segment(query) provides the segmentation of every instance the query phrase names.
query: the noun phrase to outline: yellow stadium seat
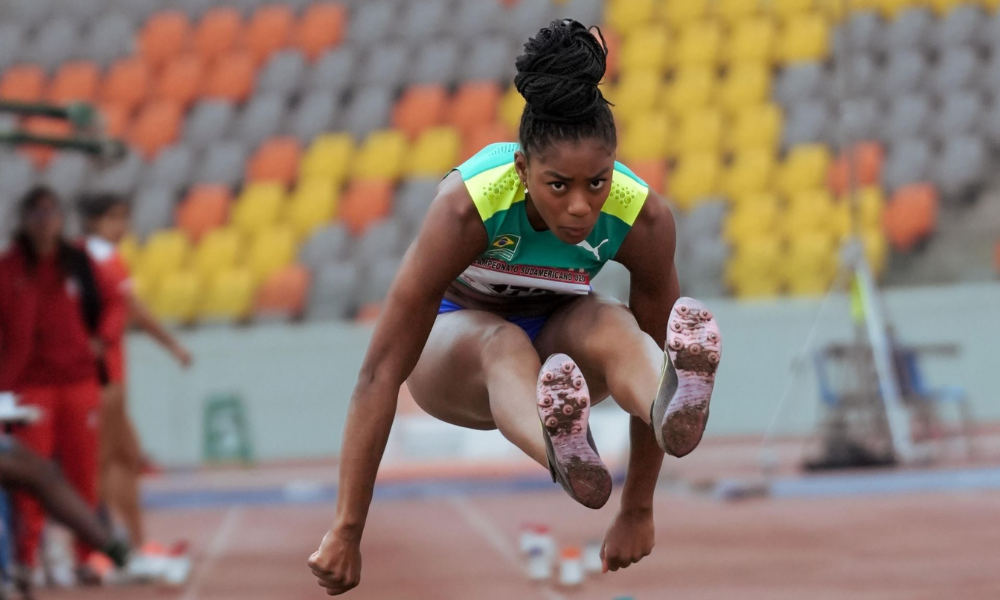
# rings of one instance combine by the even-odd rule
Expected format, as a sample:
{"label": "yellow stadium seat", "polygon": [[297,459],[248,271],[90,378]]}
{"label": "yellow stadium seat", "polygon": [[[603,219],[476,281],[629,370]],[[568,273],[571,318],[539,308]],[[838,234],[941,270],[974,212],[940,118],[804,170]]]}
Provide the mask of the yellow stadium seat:
{"label": "yellow stadium seat", "polygon": [[779,276],[781,257],[781,241],[772,235],[762,235],[743,240],[735,246],[733,254],[725,269],[724,279],[737,297],[742,299],[771,297],[779,295],[781,282]]}
{"label": "yellow stadium seat", "polygon": [[671,133],[672,129],[670,118],[662,112],[652,112],[634,118],[623,128],[618,148],[618,153],[621,158],[627,161],[653,160],[666,158],[670,150]]}
{"label": "yellow stadium seat", "polygon": [[664,86],[662,75],[655,71],[645,70],[641,71],[633,71],[622,75],[617,85],[608,91],[607,98],[614,104],[613,111],[616,117],[624,122],[641,115],[647,114],[653,110]]}
{"label": "yellow stadium seat", "polygon": [[661,73],[667,68],[670,48],[670,33],[665,25],[654,23],[635,29],[625,38],[620,51],[620,69],[622,74],[634,71],[649,70]]}
{"label": "yellow stadium seat", "polygon": [[697,152],[680,157],[668,180],[668,189],[669,195],[678,205],[682,210],[687,210],[696,205],[698,201],[712,196],[718,193],[721,168],[719,157],[716,152]]}
{"label": "yellow stadium seat", "polygon": [[907,9],[915,7],[928,6],[927,0],[877,0],[877,8],[886,19],[893,19],[901,12]]}
{"label": "yellow stadium seat", "polygon": [[886,202],[884,194],[881,188],[876,186],[870,186],[858,190],[857,197],[861,225],[865,227],[880,228],[882,223],[884,207]]}
{"label": "yellow stadium seat", "polygon": [[153,302],[156,290],[155,281],[150,277],[145,276],[140,273],[133,273],[131,279],[131,287],[132,293],[148,306]]}
{"label": "yellow stadium seat", "polygon": [[717,97],[720,107],[729,114],[733,114],[747,107],[762,104],[769,99],[771,88],[771,71],[764,63],[736,63],[729,69],[727,74],[721,83]]}
{"label": "yellow stadium seat", "polygon": [[781,263],[782,278],[789,292],[794,295],[820,295],[828,292],[837,272],[838,262],[836,247],[826,235],[805,232],[791,237],[788,243],[788,250]]}
{"label": "yellow stadium seat", "polygon": [[289,203],[285,220],[293,229],[300,240],[306,237],[316,229],[329,222],[335,217],[338,198],[339,187],[332,185],[325,178],[301,179]]}
{"label": "yellow stadium seat", "polygon": [[[816,0],[765,0],[766,12],[783,21],[786,21],[802,14],[810,12],[815,8],[817,4]],[[820,0],[820,4],[825,3],[830,0]],[[834,0],[838,2],[842,0]]]}
{"label": "yellow stadium seat", "polygon": [[714,7],[714,14],[723,22],[731,27],[759,13],[760,11],[760,4],[759,0],[716,0]]}
{"label": "yellow stadium seat", "polygon": [[504,94],[501,100],[499,110],[499,120],[511,131],[518,131],[521,117],[525,104],[525,100],[512,84]]}
{"label": "yellow stadium seat", "polygon": [[670,56],[675,65],[695,65],[716,66],[720,59],[720,53],[722,34],[720,25],[712,21],[699,21],[688,24],[679,32],[677,42],[673,51]]}
{"label": "yellow stadium seat", "polygon": [[717,109],[705,108],[688,112],[679,119],[678,133],[672,149],[677,153],[682,154],[704,151],[719,152],[723,130],[723,114]]}
{"label": "yellow stadium seat", "polygon": [[778,57],[785,62],[810,61],[818,61],[826,58],[829,50],[829,42],[830,30],[829,25],[822,15],[818,13],[809,13],[792,17],[783,28],[778,41]]}
{"label": "yellow stadium seat", "polygon": [[424,131],[415,142],[409,153],[404,171],[407,176],[414,177],[442,177],[453,167],[458,163],[458,157],[461,147],[461,137],[458,130],[453,127],[436,127]]}
{"label": "yellow stadium seat", "polygon": [[155,282],[168,273],[181,269],[188,260],[191,249],[191,245],[189,239],[185,233],[176,229],[157,231],[149,238],[139,257],[137,272]]}
{"label": "yellow stadium seat", "polygon": [[193,270],[206,281],[218,273],[235,267],[243,253],[244,241],[243,235],[236,228],[226,227],[209,231],[203,238],[195,250],[192,263]]}
{"label": "yellow stadium seat", "polygon": [[633,30],[655,20],[657,0],[612,0],[605,10],[605,19],[608,25],[615,31],[624,35]]}
{"label": "yellow stadium seat", "polygon": [[722,190],[729,198],[740,199],[735,202],[740,202],[744,197],[769,190],[776,170],[776,162],[774,153],[768,149],[760,148],[753,148],[736,154],[723,177]]}
{"label": "yellow stadium seat", "polygon": [[285,189],[283,184],[277,183],[256,183],[246,186],[232,210],[231,222],[238,230],[247,235],[252,235],[259,231],[276,225],[280,220],[282,210],[285,204]]}
{"label": "yellow stadium seat", "polygon": [[1000,7],[1000,0],[979,0],[979,3],[986,9],[993,12],[997,12]]}
{"label": "yellow stadium seat", "polygon": [[327,133],[316,138],[309,148],[300,164],[300,176],[305,178],[324,177],[338,184],[344,181],[353,161],[353,157],[355,150],[355,143],[352,134],[342,133]]}
{"label": "yellow stadium seat", "polygon": [[777,173],[775,183],[777,190],[786,195],[791,195],[799,192],[826,186],[826,178],[831,160],[830,151],[824,144],[809,144],[795,147],[790,150]]}
{"label": "yellow stadium seat", "polygon": [[290,264],[294,261],[297,249],[295,232],[289,227],[276,227],[259,232],[251,241],[246,263],[254,277],[254,284],[258,285],[274,272]]}
{"label": "yellow stadium seat", "polygon": [[188,324],[194,320],[197,313],[200,300],[201,286],[199,274],[191,270],[183,270],[167,274],[163,279],[151,303],[150,308],[159,318],[172,323]]}
{"label": "yellow stadium seat", "polygon": [[767,65],[773,64],[775,54],[776,26],[770,18],[763,16],[756,16],[741,21],[735,24],[733,29],[726,39],[726,43],[723,49],[723,60],[730,63],[761,63]]}
{"label": "yellow stadium seat", "polygon": [[828,190],[820,188],[796,193],[789,198],[787,209],[781,221],[781,229],[787,239],[806,232],[826,235],[831,241],[838,237],[834,222],[836,209],[832,196]]}
{"label": "yellow stadium seat", "polygon": [[887,239],[880,227],[875,227],[864,230],[862,234],[862,242],[864,246],[866,257],[874,274],[878,276],[884,272],[887,265],[889,253],[889,244]]}
{"label": "yellow stadium seat", "polygon": [[968,4],[968,0],[930,0],[930,3],[935,12],[940,16],[945,16],[953,9],[964,4]]}
{"label": "yellow stadium seat", "polygon": [[732,120],[727,132],[726,147],[731,150],[744,150],[752,148],[764,148],[773,151],[777,149],[781,138],[782,122],[782,114],[780,108],[774,104],[764,104],[745,108],[739,111]]}
{"label": "yellow stadium seat", "polygon": [[389,129],[383,129],[371,133],[365,141],[356,156],[352,177],[359,179],[374,179],[393,180],[400,179],[408,146],[404,131]]}
{"label": "yellow stadium seat", "polygon": [[134,235],[128,234],[118,245],[118,251],[119,255],[130,270],[135,270],[140,252],[138,241]]}
{"label": "yellow stadium seat", "polygon": [[696,22],[710,15],[710,8],[713,2],[709,0],[666,0],[661,2],[661,18],[674,29],[679,29],[691,23]]}
{"label": "yellow stadium seat", "polygon": [[230,322],[243,321],[248,317],[252,308],[256,288],[252,271],[247,268],[235,268],[219,272],[207,282],[199,312],[201,320]]}
{"label": "yellow stadium seat", "polygon": [[677,117],[694,110],[708,106],[712,103],[717,86],[715,70],[706,66],[686,66],[678,69],[670,82],[666,85],[664,93],[664,105],[671,114]]}
{"label": "yellow stadium seat", "polygon": [[771,193],[756,193],[745,197],[740,203],[736,204],[725,221],[723,227],[723,235],[725,240],[738,245],[751,238],[773,235],[778,229],[779,220],[781,216],[781,208],[777,196]]}

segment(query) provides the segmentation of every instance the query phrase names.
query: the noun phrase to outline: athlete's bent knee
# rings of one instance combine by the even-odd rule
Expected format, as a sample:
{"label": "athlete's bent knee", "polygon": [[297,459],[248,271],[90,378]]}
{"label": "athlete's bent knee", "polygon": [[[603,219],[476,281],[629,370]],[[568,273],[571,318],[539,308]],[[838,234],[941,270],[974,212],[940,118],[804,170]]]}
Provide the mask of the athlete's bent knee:
{"label": "athlete's bent knee", "polygon": [[530,338],[520,327],[511,323],[503,323],[495,326],[484,334],[482,344],[482,355],[485,361],[493,361],[503,357],[509,357],[517,353],[534,351]]}

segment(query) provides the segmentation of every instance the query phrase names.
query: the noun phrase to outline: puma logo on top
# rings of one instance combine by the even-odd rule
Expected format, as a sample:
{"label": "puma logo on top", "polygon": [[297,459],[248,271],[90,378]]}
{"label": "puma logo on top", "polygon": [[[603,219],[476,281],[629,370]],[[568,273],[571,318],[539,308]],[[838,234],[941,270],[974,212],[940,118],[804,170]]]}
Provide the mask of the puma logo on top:
{"label": "puma logo on top", "polygon": [[600,260],[601,258],[599,253],[599,249],[606,243],[610,240],[606,239],[599,243],[596,247],[592,247],[589,242],[585,240],[576,245],[594,254],[596,260]]}

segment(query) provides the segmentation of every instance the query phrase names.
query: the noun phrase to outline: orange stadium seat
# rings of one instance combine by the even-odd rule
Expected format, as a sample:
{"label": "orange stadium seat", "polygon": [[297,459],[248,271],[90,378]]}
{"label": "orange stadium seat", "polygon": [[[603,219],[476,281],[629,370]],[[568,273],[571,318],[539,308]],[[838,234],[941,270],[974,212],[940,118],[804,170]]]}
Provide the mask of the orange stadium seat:
{"label": "orange stadium seat", "polygon": [[653,160],[642,160],[630,161],[627,166],[641,179],[646,182],[650,189],[661,195],[665,194],[666,174],[666,166],[664,160],[651,159]]}
{"label": "orange stadium seat", "polygon": [[374,222],[386,216],[391,212],[393,191],[392,181],[387,180],[354,180],[349,185],[341,200],[339,207],[339,216],[354,236],[359,236]]}
{"label": "orange stadium seat", "polygon": [[447,113],[450,123],[456,127],[465,135],[477,127],[487,124],[496,120],[501,96],[501,90],[495,82],[473,82],[465,84],[458,88]]}
{"label": "orange stadium seat", "polygon": [[290,40],[295,21],[294,11],[289,6],[282,4],[270,4],[261,7],[254,13],[243,32],[242,45],[250,54],[257,64],[263,63],[274,52],[287,46]]}
{"label": "orange stadium seat", "polygon": [[[54,136],[63,137],[71,134],[71,127],[67,121],[38,117],[33,117],[24,120],[22,128],[30,133],[41,136]],[[20,148],[29,157],[38,169],[44,168],[55,155],[55,149],[43,146],[27,145]]]}
{"label": "orange stadium seat", "polygon": [[920,241],[933,233],[936,227],[938,206],[938,193],[931,184],[913,184],[897,189],[883,215],[883,227],[890,242],[895,248],[903,252],[908,252]]}
{"label": "orange stadium seat", "polygon": [[141,60],[134,58],[127,58],[117,62],[111,67],[104,80],[100,95],[102,103],[121,107],[128,115],[130,113],[148,97],[152,77],[149,67]]}
{"label": "orange stadium seat", "polygon": [[36,65],[22,64],[13,66],[6,70],[0,82],[0,99],[11,101],[36,102],[42,99],[46,82],[46,76],[44,70]]}
{"label": "orange stadium seat", "polygon": [[50,102],[62,104],[73,102],[91,102],[96,97],[100,83],[100,70],[95,63],[87,61],[74,61],[64,63],[57,72],[50,84],[47,96]]}
{"label": "orange stadium seat", "polygon": [[620,54],[622,43],[621,35],[610,29],[603,29],[602,33],[608,49],[608,54],[606,60],[605,82],[615,79],[619,75],[621,63]]}
{"label": "orange stadium seat", "polygon": [[191,24],[186,15],[180,11],[171,10],[153,14],[146,22],[139,34],[138,41],[139,55],[153,67],[158,68],[176,55],[187,49],[191,42],[192,33]]}
{"label": "orange stadium seat", "polygon": [[206,64],[235,50],[243,28],[243,21],[239,10],[233,7],[217,7],[207,11],[200,21],[194,35],[194,48]]}
{"label": "orange stadium seat", "polygon": [[481,125],[470,131],[464,139],[460,160],[464,161],[472,156],[480,150],[488,145],[495,143],[507,142],[516,139],[516,135],[512,133],[504,124],[497,122],[492,122]]}
{"label": "orange stadium seat", "polygon": [[419,136],[424,130],[444,124],[446,110],[449,102],[448,92],[443,85],[428,84],[411,86],[404,93],[393,109],[392,122],[394,127],[404,132],[410,140]]}
{"label": "orange stadium seat", "polygon": [[851,152],[844,152],[831,164],[828,176],[829,187],[838,195],[845,194],[851,185],[859,187],[873,186],[879,184],[884,157],[884,152],[882,146],[876,142],[862,142],[854,146]]}
{"label": "orange stadium seat", "polygon": [[244,52],[235,52],[219,58],[205,79],[205,85],[203,95],[213,98],[241,102],[245,101],[252,91],[255,83],[256,69],[253,59],[250,55]]}
{"label": "orange stadium seat", "polygon": [[229,209],[232,198],[231,191],[228,186],[208,184],[203,184],[192,188],[177,209],[176,214],[176,226],[187,234],[194,241],[198,241],[207,233],[224,225],[228,217]]}
{"label": "orange stadium seat", "polygon": [[299,141],[293,137],[280,137],[267,140],[254,154],[250,160],[247,171],[247,180],[252,181],[276,181],[288,185],[296,178],[302,154],[302,150]]}
{"label": "orange stadium seat", "polygon": [[305,308],[310,280],[309,270],[300,264],[293,264],[282,268],[270,275],[258,289],[254,312],[256,317],[273,317],[296,318],[302,315]]}
{"label": "orange stadium seat", "polygon": [[128,133],[129,141],[148,159],[154,158],[159,151],[177,140],[181,125],[183,112],[181,107],[175,102],[167,100],[158,100],[145,105],[135,119]]}
{"label": "orange stadium seat", "polygon": [[310,5],[300,19],[295,30],[292,35],[294,45],[300,49],[309,60],[315,60],[326,50],[339,44],[343,39],[348,17],[347,9],[341,4],[332,2],[319,2]]}
{"label": "orange stadium seat", "polygon": [[189,53],[175,56],[166,64],[157,79],[154,98],[169,100],[177,103],[184,108],[189,107],[197,97],[203,85],[204,64],[198,54]]}

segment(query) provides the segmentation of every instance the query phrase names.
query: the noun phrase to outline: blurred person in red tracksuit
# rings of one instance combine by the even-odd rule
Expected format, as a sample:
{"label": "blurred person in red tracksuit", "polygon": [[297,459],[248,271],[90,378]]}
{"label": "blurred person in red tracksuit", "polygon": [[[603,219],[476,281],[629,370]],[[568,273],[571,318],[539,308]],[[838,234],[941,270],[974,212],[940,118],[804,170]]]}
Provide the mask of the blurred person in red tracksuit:
{"label": "blurred person in red tracksuit", "polygon": [[[121,337],[128,312],[111,308],[122,300],[83,249],[67,243],[63,236],[63,213],[56,195],[47,188],[37,187],[26,193],[19,208],[19,226],[12,247],[0,257],[0,390],[16,392],[23,404],[38,407],[42,417],[35,423],[14,432],[20,443],[43,457],[56,459],[70,484],[92,509],[96,507],[98,492],[99,414],[101,382],[107,376],[102,364],[105,347]],[[27,572],[34,567],[45,517],[41,504],[30,494],[18,493],[14,500],[20,520],[17,535],[17,558]],[[82,565],[91,549],[82,541],[77,539],[77,565]]]}

